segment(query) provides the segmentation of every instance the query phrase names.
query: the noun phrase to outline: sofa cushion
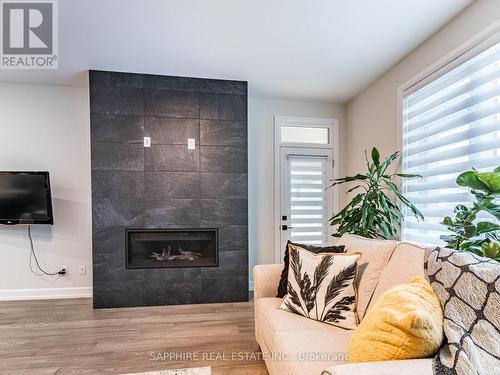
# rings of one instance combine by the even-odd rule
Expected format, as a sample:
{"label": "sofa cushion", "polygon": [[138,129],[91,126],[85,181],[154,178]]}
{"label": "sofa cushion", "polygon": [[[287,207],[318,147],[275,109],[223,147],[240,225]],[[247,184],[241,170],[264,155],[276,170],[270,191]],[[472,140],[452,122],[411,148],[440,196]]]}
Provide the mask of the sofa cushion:
{"label": "sofa cushion", "polygon": [[288,249],[290,259],[289,263],[288,282],[287,286],[288,292],[284,298],[280,308],[295,314],[347,329],[355,329],[358,322],[356,311],[356,293],[355,280],[357,268],[357,264],[360,254],[341,254],[327,253],[315,254],[294,244],[289,244]]}
{"label": "sofa cushion", "polygon": [[340,365],[327,368],[321,375],[403,375],[432,375],[432,359],[401,360],[378,362],[371,362],[347,364]]}
{"label": "sofa cushion", "polygon": [[424,256],[426,247],[411,243],[405,242],[401,242],[396,247],[381,275],[379,281],[367,310],[379,299],[381,295],[392,287],[399,284],[404,283],[416,276],[420,276],[424,277]]}
{"label": "sofa cushion", "polygon": [[357,309],[359,318],[362,319],[382,273],[398,242],[390,240],[369,239],[350,234],[341,236],[335,245],[344,245],[348,254],[358,252],[362,254],[360,261],[358,263],[358,272],[357,276],[358,290],[358,294]]}
{"label": "sofa cushion", "polygon": [[[282,299],[274,298],[261,298],[255,302],[255,310],[258,335],[263,342],[259,342],[263,351],[272,355],[278,355],[277,358],[266,359],[266,364],[271,373],[282,374],[305,374],[312,373],[319,374],[325,368],[344,361],[348,343],[353,331],[339,328],[284,311],[278,308]],[[311,352],[326,353],[327,360],[312,360],[302,361],[296,360],[297,354],[302,353],[313,353]],[[283,353],[287,360],[279,361],[280,357]],[[313,367],[315,371],[309,372]]]}
{"label": "sofa cushion", "polygon": [[311,319],[305,318],[302,316],[290,313],[279,308],[279,307],[283,299],[275,298],[262,298],[256,301],[255,309],[256,309],[255,313],[259,322],[267,327],[274,332],[280,331],[301,330],[312,330],[321,329],[330,330],[334,327]]}
{"label": "sofa cushion", "polygon": [[387,291],[373,304],[373,308],[368,311],[360,325],[353,335],[349,344],[349,362],[355,362],[384,361],[391,360],[424,358],[432,356],[438,351],[443,339],[443,316],[440,302],[427,281],[420,275],[407,282],[393,287]]}
{"label": "sofa cushion", "polygon": [[281,331],[276,333],[275,337],[275,341],[277,352],[286,355],[284,365],[287,369],[289,374],[299,375],[310,374],[320,374],[325,368],[347,362],[347,346],[352,333],[351,331],[332,326],[333,331],[321,329],[309,330],[303,330]]}

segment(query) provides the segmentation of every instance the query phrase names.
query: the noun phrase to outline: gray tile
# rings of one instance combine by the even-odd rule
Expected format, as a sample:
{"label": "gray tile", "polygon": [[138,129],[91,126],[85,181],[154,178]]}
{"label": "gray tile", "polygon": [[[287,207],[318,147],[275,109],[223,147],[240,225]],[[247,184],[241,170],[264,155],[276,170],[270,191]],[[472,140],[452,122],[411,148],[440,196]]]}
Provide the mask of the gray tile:
{"label": "gray tile", "polygon": [[92,198],[92,218],[94,231],[104,227],[118,226],[127,227],[142,227],[144,222],[144,207],[142,199],[133,199],[129,198],[123,199],[97,198]]}
{"label": "gray tile", "polygon": [[195,278],[186,280],[170,280],[167,282],[161,282],[153,281],[145,283],[147,305],[151,306],[154,305],[171,305],[190,304],[201,303],[201,277],[199,276]]}
{"label": "gray tile", "polygon": [[200,152],[198,149],[194,150],[188,150],[187,146],[175,145],[152,145],[151,147],[145,149],[145,170],[153,171],[186,172],[190,172],[199,171],[199,156]]}
{"label": "gray tile", "polygon": [[102,114],[143,115],[144,101],[142,89],[98,86],[90,86],[90,110],[91,114],[101,113]]}
{"label": "gray tile", "polygon": [[167,76],[153,75],[144,75],[143,84],[144,88],[150,89],[172,91],[177,91],[198,92],[200,88],[200,80],[196,78],[184,77]]}
{"label": "gray tile", "polygon": [[94,143],[143,143],[144,123],[143,117],[139,116],[114,115],[98,114],[93,114],[91,117],[91,141]]}
{"label": "gray tile", "polygon": [[[224,267],[230,265],[244,265],[246,270],[246,268],[248,264],[248,252],[244,251],[235,251],[231,252],[224,252],[220,254],[219,259],[219,263],[221,267]],[[245,275],[240,275],[243,276]]]}
{"label": "gray tile", "polygon": [[125,269],[125,253],[123,248],[120,254],[93,254],[93,278],[94,282],[101,281],[129,281],[136,280],[141,282],[145,280],[148,270],[142,269]]}
{"label": "gray tile", "polygon": [[242,95],[212,94],[200,94],[200,119],[229,120],[236,120],[247,121],[247,97]]}
{"label": "gray tile", "polygon": [[121,281],[113,280],[111,281],[95,281],[93,285],[93,300],[94,308],[128,307],[141,306],[146,306],[146,293],[143,282],[135,280],[131,281]]}
{"label": "gray tile", "polygon": [[206,267],[201,269],[202,278],[232,277],[245,277],[248,273],[248,253],[245,251],[238,251],[234,252],[219,252],[219,267]]}
{"label": "gray tile", "polygon": [[113,257],[116,256],[116,259],[120,259],[124,261],[117,261],[122,268],[124,268],[125,241],[125,231],[123,226],[103,226],[99,227],[94,227],[92,238],[93,250],[93,257],[101,255],[109,255]]}
{"label": "gray tile", "polygon": [[143,81],[144,75],[132,73],[112,72],[111,75],[111,82],[112,86],[119,87],[143,88]]}
{"label": "gray tile", "polygon": [[228,94],[243,95],[247,95],[247,82],[241,81],[222,80],[212,79],[202,79],[198,81],[200,86],[199,91],[205,93],[219,93]]}
{"label": "gray tile", "polygon": [[113,144],[98,143],[92,144],[91,151],[91,166],[92,170],[134,170],[139,171],[144,169],[144,149],[142,144]]}
{"label": "gray tile", "polygon": [[198,172],[145,172],[145,186],[146,198],[158,200],[172,198],[200,198],[200,176]]}
{"label": "gray tile", "polygon": [[227,264],[225,265],[219,265],[219,267],[207,267],[201,268],[202,272],[202,277],[205,279],[216,279],[220,277],[238,277],[244,275],[248,270],[248,266],[243,264]]}
{"label": "gray tile", "polygon": [[224,252],[243,251],[248,253],[248,227],[245,225],[232,225],[228,226],[223,226],[219,228],[219,251],[220,253]]}
{"label": "gray tile", "polygon": [[225,302],[235,302],[248,301],[248,279],[247,275],[242,277],[228,277],[206,278],[202,278],[202,295],[204,303]]}
{"label": "gray tile", "polygon": [[149,269],[145,278],[145,280],[152,282],[160,282],[167,283],[172,280],[184,280],[199,279],[201,275],[201,268],[157,268],[153,269]]}
{"label": "gray tile", "polygon": [[[113,253],[106,253],[94,252],[92,256],[93,266],[93,278],[94,282],[96,281],[119,280],[127,280],[125,273],[125,255],[122,247],[121,252]],[[121,278],[116,276],[121,275]]]}
{"label": "gray tile", "polygon": [[194,138],[196,145],[199,145],[199,119],[193,119],[171,118],[157,117],[145,117],[145,136],[151,137],[151,144],[187,145],[188,141],[188,138]]}
{"label": "gray tile", "polygon": [[214,146],[200,146],[200,152],[201,156],[200,158],[201,172],[218,172],[247,173],[247,152],[245,148]]}
{"label": "gray tile", "polygon": [[248,201],[244,199],[201,199],[201,222],[203,226],[224,225],[247,225],[248,221]]}
{"label": "gray tile", "polygon": [[247,122],[245,121],[207,120],[200,120],[200,144],[203,145],[228,146],[243,147],[247,147]]}
{"label": "gray tile", "polygon": [[90,70],[89,73],[89,87],[98,87],[96,86],[105,87],[111,87],[111,72],[106,71],[102,71]]}
{"label": "gray tile", "polygon": [[144,196],[144,172],[140,171],[106,171],[94,170],[92,173],[92,196],[95,198],[140,198]]}
{"label": "gray tile", "polygon": [[197,199],[173,199],[153,200],[145,199],[145,219],[146,227],[157,228],[164,228],[176,225],[191,225],[195,227],[200,226],[200,201]]}
{"label": "gray tile", "polygon": [[198,93],[174,91],[149,90],[144,92],[144,115],[153,116],[173,117],[188,118],[199,118],[199,97]]}
{"label": "gray tile", "polygon": [[201,198],[241,198],[246,199],[248,195],[248,178],[247,174],[237,173],[201,173]]}

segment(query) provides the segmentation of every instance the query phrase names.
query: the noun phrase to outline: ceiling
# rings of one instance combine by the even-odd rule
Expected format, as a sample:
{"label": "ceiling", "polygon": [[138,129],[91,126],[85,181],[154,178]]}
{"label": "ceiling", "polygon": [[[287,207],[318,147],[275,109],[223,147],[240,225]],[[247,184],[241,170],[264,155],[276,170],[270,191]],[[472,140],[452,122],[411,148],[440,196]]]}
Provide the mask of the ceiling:
{"label": "ceiling", "polygon": [[59,69],[52,71],[0,71],[0,81],[78,86],[88,86],[86,70],[93,69],[211,78],[248,80],[251,97],[314,100],[342,103],[350,99],[472,2],[474,0],[350,0],[84,0],[59,0]]}

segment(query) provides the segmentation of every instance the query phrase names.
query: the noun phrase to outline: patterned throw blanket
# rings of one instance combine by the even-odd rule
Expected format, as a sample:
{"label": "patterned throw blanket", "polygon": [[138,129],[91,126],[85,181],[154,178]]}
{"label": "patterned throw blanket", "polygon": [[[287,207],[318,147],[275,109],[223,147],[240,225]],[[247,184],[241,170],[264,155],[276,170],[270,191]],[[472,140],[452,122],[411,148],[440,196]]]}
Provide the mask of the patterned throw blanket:
{"label": "patterned throw blanket", "polygon": [[425,269],[427,277],[430,283],[441,302],[444,313],[444,324],[445,342],[433,362],[433,375],[489,375],[500,374],[500,263],[490,259],[480,257],[468,252],[461,252],[443,248],[437,248],[433,250],[427,250],[425,257]]}

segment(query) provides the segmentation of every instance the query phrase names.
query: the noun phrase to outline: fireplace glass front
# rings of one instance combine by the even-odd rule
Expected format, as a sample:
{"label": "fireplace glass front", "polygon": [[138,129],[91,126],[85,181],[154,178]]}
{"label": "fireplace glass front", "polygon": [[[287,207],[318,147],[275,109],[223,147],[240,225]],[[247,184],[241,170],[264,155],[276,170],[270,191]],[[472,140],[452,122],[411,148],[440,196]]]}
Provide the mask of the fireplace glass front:
{"label": "fireplace glass front", "polygon": [[205,228],[199,229],[183,229],[126,229],[126,267],[130,269],[133,268],[168,268],[191,267],[209,267],[218,265],[218,230]]}

